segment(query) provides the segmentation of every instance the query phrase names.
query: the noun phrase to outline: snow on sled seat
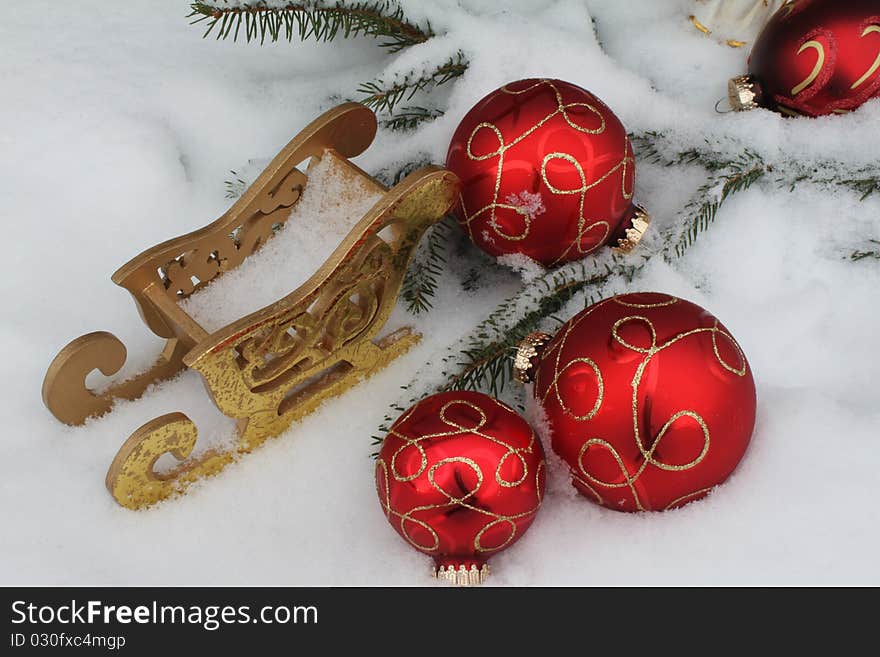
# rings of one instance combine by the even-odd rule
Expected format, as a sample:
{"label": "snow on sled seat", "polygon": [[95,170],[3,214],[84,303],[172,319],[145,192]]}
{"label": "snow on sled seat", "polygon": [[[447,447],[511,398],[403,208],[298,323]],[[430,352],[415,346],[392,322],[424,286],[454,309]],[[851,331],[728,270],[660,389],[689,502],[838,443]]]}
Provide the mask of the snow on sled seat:
{"label": "snow on sled seat", "polygon": [[[199,372],[217,408],[237,421],[237,443],[231,451],[209,450],[198,458],[191,458],[198,430],[184,413],[171,413],[153,419],[136,430],[121,447],[107,472],[106,487],[121,505],[136,510],[183,491],[189,483],[212,474],[317,408],[323,400],[340,394],[408,350],[421,337],[407,327],[377,338],[395,305],[409,261],[424,231],[446,214],[458,193],[458,180],[451,172],[431,165],[414,172],[388,190],[348,160],[368,148],[376,133],[376,116],[358,103],[347,103],[329,110],[310,124],[281,151],[229,211],[208,226],[150,248],[120,268],[111,279],[131,293],[146,325],[167,344],[153,367],[98,394],[86,387],[85,377],[96,369],[109,376],[119,371],[126,360],[126,347],[112,334],[100,331],[81,336],[64,347],[49,366],[42,389],[45,406],[63,423],[76,424],[109,411],[115,398],[136,399],[150,384],[169,378],[188,367]],[[286,221],[308,183],[308,176],[296,168],[301,162],[330,157],[363,186],[382,194],[380,199],[353,228],[319,269],[292,293],[211,333],[180,307],[181,302],[256,251]],[[155,462],[168,452],[181,462],[169,472],[156,473]]]}

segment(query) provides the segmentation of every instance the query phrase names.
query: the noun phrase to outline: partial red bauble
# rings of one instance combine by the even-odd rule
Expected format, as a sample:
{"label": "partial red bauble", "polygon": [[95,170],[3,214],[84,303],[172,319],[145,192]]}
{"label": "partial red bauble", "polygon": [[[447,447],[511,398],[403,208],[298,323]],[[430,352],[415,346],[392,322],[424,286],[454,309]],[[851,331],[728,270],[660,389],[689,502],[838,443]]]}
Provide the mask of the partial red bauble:
{"label": "partial red bauble", "polygon": [[455,390],[427,397],[403,413],[391,427],[381,447],[376,466],[377,491],[386,517],[398,533],[413,547],[433,557],[440,575],[464,583],[479,583],[486,573],[484,565],[488,557],[508,547],[518,540],[531,524],[541,503],[545,482],[543,447],[529,424],[510,407],[482,393]]}
{"label": "partial red bauble", "polygon": [[750,55],[749,70],[756,84],[758,105],[788,113],[816,116],[853,110],[880,93],[880,0],[793,0],[782,7],[771,19],[757,40]]}
{"label": "partial red bauble", "polygon": [[594,95],[575,85],[560,80],[528,79],[507,84],[479,101],[462,120],[451,141],[445,165],[459,177],[462,183],[460,202],[453,211],[464,229],[477,246],[492,256],[522,254],[548,267],[581,258],[611,241],[623,238],[636,209],[632,201],[635,171],[633,153],[625,128],[611,110]]}
{"label": "partial red bauble", "polygon": [[567,322],[544,348],[534,371],[534,394],[546,415],[554,450],[570,465],[573,485],[588,498],[617,511],[667,510],[702,497],[713,487],[725,481],[743,457],[752,435],[756,409],[756,393],[751,371],[743,351],[725,327],[710,313],[693,303],[664,294],[640,293],[613,297],[589,307]]}

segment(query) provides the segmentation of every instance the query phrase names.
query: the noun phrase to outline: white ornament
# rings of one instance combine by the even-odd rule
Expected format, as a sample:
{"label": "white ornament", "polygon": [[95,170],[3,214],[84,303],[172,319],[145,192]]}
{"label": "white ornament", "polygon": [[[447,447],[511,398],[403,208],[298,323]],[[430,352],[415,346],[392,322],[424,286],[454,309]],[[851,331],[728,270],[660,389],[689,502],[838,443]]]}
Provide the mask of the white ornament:
{"label": "white ornament", "polygon": [[788,0],[693,0],[694,8],[690,20],[697,29],[733,47],[742,47],[753,42],[770,18]]}

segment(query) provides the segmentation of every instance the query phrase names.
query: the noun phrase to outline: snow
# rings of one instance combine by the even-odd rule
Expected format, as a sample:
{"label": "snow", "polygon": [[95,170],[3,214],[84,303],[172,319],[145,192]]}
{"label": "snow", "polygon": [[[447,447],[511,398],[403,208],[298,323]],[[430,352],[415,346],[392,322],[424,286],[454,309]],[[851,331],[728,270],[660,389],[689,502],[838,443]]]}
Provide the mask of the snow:
{"label": "snow", "polygon": [[[421,344],[374,377],[180,498],[137,514],[117,506],[102,483],[115,451],[135,428],[164,412],[183,411],[199,426],[201,443],[231,441],[234,423],[215,410],[196,375],[190,371],[78,429],[61,425],[42,407],[39,390],[45,369],[58,349],[83,332],[109,329],[129,347],[123,376],[148,366],[160,347],[141,323],[127,293],[109,282],[110,272],[146,247],[204,225],[228,208],[223,182],[248,162],[270,159],[303,125],[374,77],[390,78],[464,51],[472,63],[467,75],[440,93],[447,114],[413,134],[382,133],[357,165],[374,172],[426,155],[441,163],[456,123],[476,100],[507,81],[534,76],[559,77],[588,88],[613,108],[630,131],[662,131],[671,150],[706,144],[727,157],[748,146],[768,163],[837,161],[850,168],[877,163],[880,100],[848,116],[790,120],[765,112],[719,115],[713,109],[731,76],[743,73],[747,54],[699,34],[688,21],[692,0],[552,0],[404,2],[414,20],[428,18],[440,37],[395,56],[376,48],[370,40],[257,45],[200,39],[200,28],[187,26],[183,0],[59,3],[36,0],[0,8],[0,79],[5,93],[0,109],[0,190],[10,245],[2,293],[8,310],[3,326],[5,427],[0,465],[1,584],[266,584],[329,585],[430,584],[428,558],[410,549],[386,523],[374,492],[371,437],[405,384],[525,282],[505,268],[487,268],[480,290],[466,294],[459,283],[467,267],[486,260],[466,249],[444,276],[432,312],[414,320],[398,307],[388,329],[410,323],[425,335]],[[758,422],[750,450],[732,478],[705,500],[664,514],[625,515],[600,508],[577,496],[553,453],[546,501],[529,533],[511,549],[492,558],[490,585],[749,584],[880,584],[874,549],[880,537],[876,473],[880,466],[877,329],[880,262],[847,258],[865,240],[880,237],[880,196],[860,202],[855,192],[801,185],[795,192],[761,183],[727,201],[710,231],[673,265],[656,258],[631,281],[615,281],[600,293],[656,289],[706,305],[733,332],[748,356],[758,385]],[[705,171],[688,166],[670,168],[638,163],[637,197],[655,216],[647,249],[705,179]],[[220,324],[264,303],[255,295],[287,292],[316,260],[304,261],[266,288],[220,280],[191,301],[193,313]],[[253,277],[271,279],[284,255],[267,251],[254,261]],[[323,244],[312,244],[314,259],[336,247],[329,229]],[[560,314],[567,318],[584,305],[579,297]],[[279,238],[307,239],[288,229]],[[44,17],[52,10],[51,39]],[[526,267],[527,281],[541,274]]]}

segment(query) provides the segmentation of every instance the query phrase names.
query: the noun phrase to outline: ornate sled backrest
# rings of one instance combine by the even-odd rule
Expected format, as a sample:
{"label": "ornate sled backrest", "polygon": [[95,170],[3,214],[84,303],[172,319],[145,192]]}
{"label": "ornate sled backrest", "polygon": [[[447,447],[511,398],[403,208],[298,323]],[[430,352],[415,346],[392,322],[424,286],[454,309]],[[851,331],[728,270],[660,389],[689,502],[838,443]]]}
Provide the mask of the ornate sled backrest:
{"label": "ornate sled backrest", "polygon": [[226,213],[209,225],[187,234],[164,242],[142,253],[113,273],[112,280],[129,291],[134,297],[145,322],[156,334],[167,338],[174,337],[175,330],[144,293],[151,283],[158,283],[170,299],[176,302],[212,281],[218,276],[239,264],[269,239],[277,228],[287,220],[307,181],[306,175],[296,167],[310,157],[319,157],[328,149],[333,149],[345,158],[353,157],[364,151],[373,141],[376,131],[376,118],[370,110],[357,103],[347,103],[329,110],[306,127],[278,154],[255,181]]}

